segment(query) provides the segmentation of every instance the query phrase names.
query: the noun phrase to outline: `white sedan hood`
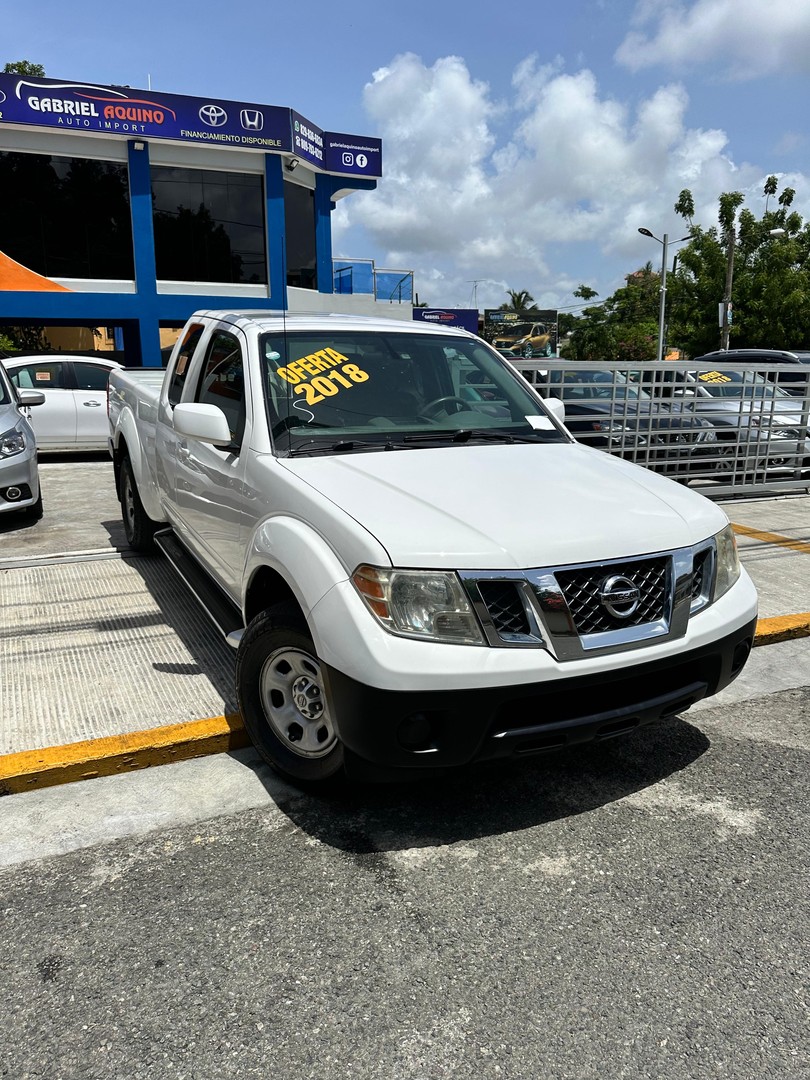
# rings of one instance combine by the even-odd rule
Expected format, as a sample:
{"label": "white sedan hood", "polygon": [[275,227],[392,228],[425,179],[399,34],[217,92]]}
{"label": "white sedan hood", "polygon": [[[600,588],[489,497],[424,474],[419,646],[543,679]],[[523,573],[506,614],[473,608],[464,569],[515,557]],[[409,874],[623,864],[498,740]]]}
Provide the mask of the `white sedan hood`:
{"label": "white sedan hood", "polygon": [[459,446],[351,454],[283,460],[284,467],[359,522],[386,548],[394,566],[469,569],[518,569],[620,558],[692,545],[720,530],[728,523],[724,513],[707,499],[668,479],[604,453],[574,444]]}

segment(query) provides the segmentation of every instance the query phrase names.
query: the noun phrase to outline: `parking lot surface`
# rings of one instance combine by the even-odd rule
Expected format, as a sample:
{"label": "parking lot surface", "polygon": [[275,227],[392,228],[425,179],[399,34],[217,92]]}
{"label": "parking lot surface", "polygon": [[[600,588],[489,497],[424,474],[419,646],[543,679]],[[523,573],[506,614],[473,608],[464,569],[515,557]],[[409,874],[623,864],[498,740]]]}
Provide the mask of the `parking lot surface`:
{"label": "parking lot surface", "polygon": [[[126,548],[109,458],[101,454],[92,459],[52,459],[41,464],[45,516],[37,524],[0,520],[0,577],[3,599],[0,628],[2,703],[0,707],[0,784],[10,791],[98,774],[97,759],[108,761],[107,771],[125,770],[200,753],[245,745],[233,689],[234,653],[213,628],[200,606],[162,558],[137,556]],[[775,640],[810,631],[810,496],[730,503],[725,508],[737,528],[741,556],[759,589],[763,641],[769,631]],[[749,684],[763,672],[771,688],[782,689],[804,684],[803,659],[810,651],[807,638],[798,649],[770,653],[766,663],[755,654],[747,672]],[[61,747],[72,748],[60,757],[50,752]],[[734,685],[726,692],[733,701]]]}
{"label": "parking lot surface", "polygon": [[[4,947],[0,986],[5,1004],[0,1076],[83,1078],[266,1077],[377,1080],[456,1078],[599,1080],[622,1076],[647,1080],[807,1080],[810,983],[807,889],[810,738],[810,638],[796,637],[755,649],[743,675],[717,698],[625,738],[547,757],[478,769],[442,781],[312,795],[285,785],[248,748],[144,769],[135,753],[110,775],[84,761],[92,782],[29,789],[0,800],[0,886]],[[36,756],[48,738],[138,738],[174,723],[184,729],[231,710],[232,654],[158,559],[125,559],[108,461],[44,465],[45,518],[24,530],[0,523],[2,738]],[[808,613],[808,502],[792,499],[727,506],[769,619]]]}

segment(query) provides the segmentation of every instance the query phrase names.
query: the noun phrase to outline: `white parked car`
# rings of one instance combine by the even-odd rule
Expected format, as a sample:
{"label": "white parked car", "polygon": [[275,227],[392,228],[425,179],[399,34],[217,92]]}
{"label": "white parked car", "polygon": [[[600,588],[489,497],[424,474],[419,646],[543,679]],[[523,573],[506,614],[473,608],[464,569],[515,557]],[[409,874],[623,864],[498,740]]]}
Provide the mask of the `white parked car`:
{"label": "white parked car", "polygon": [[34,432],[26,413],[28,406],[41,406],[44,397],[33,390],[17,392],[0,363],[0,513],[18,511],[38,520],[42,515],[42,499],[40,490]]}
{"label": "white parked car", "polygon": [[40,451],[80,452],[103,451],[108,448],[108,433],[106,392],[110,371],[122,365],[95,357],[50,354],[34,356],[17,356],[4,362],[10,378],[19,391],[30,389],[42,392],[45,400],[31,419]]}

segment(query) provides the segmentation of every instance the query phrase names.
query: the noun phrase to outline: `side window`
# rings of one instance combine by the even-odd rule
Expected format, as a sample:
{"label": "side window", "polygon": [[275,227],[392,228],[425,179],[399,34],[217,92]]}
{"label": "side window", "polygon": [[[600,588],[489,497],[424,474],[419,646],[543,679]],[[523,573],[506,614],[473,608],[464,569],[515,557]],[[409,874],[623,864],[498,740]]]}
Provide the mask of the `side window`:
{"label": "side window", "polygon": [[243,358],[238,340],[230,332],[216,331],[209,343],[196,397],[197,402],[215,405],[222,409],[228,421],[233,445],[238,446],[241,442],[244,433],[246,413]]}
{"label": "side window", "polygon": [[40,390],[61,389],[66,389],[66,376],[65,369],[66,365],[62,362],[37,362],[21,366],[10,373],[12,381],[19,389],[36,389]]}
{"label": "side window", "polygon": [[191,359],[203,333],[204,326],[200,324],[192,324],[188,329],[184,337],[171,378],[168,391],[168,399],[172,407],[176,406],[181,399],[186,377]]}
{"label": "side window", "polygon": [[77,388],[81,390],[94,391],[106,391],[110,369],[105,366],[85,362],[75,361],[73,365]]}

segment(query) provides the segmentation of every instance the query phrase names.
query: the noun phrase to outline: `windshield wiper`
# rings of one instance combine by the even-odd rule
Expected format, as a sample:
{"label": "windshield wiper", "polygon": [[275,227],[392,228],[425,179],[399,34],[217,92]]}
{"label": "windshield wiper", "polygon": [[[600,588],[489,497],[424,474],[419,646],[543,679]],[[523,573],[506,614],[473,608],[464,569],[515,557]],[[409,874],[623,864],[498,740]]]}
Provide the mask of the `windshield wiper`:
{"label": "windshield wiper", "polygon": [[542,437],[532,435],[524,436],[488,429],[463,428],[452,431],[441,430],[434,432],[405,435],[401,437],[407,444],[429,442],[443,442],[464,443],[474,440],[508,443],[534,443],[543,441]]}
{"label": "windshield wiper", "polygon": [[381,451],[400,450],[406,448],[402,442],[394,442],[389,438],[384,441],[380,440],[373,440],[351,439],[347,438],[331,444],[318,440],[312,440],[308,443],[290,448],[290,456],[300,456],[306,454],[350,453],[356,450],[376,450]]}

